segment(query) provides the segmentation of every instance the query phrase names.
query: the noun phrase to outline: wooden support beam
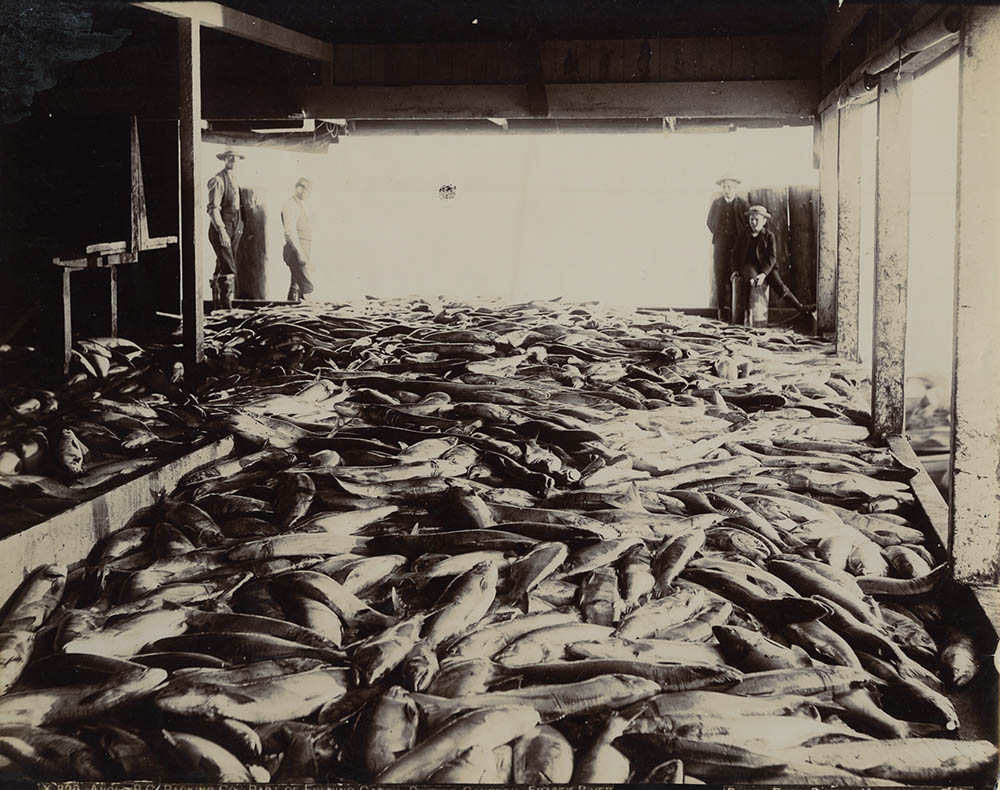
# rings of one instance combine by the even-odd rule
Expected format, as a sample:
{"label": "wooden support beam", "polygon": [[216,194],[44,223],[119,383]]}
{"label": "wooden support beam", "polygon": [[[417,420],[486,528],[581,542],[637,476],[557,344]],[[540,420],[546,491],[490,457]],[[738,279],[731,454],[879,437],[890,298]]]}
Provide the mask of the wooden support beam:
{"label": "wooden support beam", "polygon": [[[548,117],[572,119],[676,117],[685,118],[767,118],[797,120],[811,118],[818,99],[818,83],[812,79],[759,81],[574,84],[550,84],[543,86],[547,100]],[[496,118],[519,119],[537,117],[538,108],[525,85],[419,85],[406,87],[367,86],[363,87],[315,86],[300,88],[296,94],[307,118],[383,119],[387,120]]]}
{"label": "wooden support beam", "polygon": [[178,18],[180,137],[180,253],[183,329],[185,361],[192,368],[204,360],[204,321],[202,273],[197,254],[197,239],[201,236],[203,225],[202,179],[200,174],[201,114],[200,22],[187,18]]}
{"label": "wooden support beam", "polygon": [[873,433],[880,438],[904,433],[904,370],[907,312],[911,143],[912,133],[912,77],[885,71],[880,77],[878,100],[876,171],[874,311],[872,365],[872,403]]}
{"label": "wooden support beam", "polygon": [[118,266],[113,266],[108,269],[109,277],[109,304],[110,316],[109,320],[111,337],[118,337]]}
{"label": "wooden support beam", "polygon": [[959,54],[959,110],[954,369],[953,373],[950,547],[956,580],[969,583],[996,584],[1000,581],[1000,308],[1000,264],[1000,227],[996,215],[996,186],[1000,181],[1000,159],[997,155],[996,137],[1000,122],[1000,105],[996,100],[996,76],[1000,68],[1000,6],[968,6],[965,11]]}
{"label": "wooden support beam", "polygon": [[839,124],[838,112],[834,107],[821,115],[821,151],[820,155],[818,253],[816,294],[817,310],[817,331],[822,334],[834,331],[836,326],[838,202],[838,170]]}
{"label": "wooden support beam", "polygon": [[71,359],[72,345],[72,337],[71,280],[72,270],[64,268],[62,272],[62,281],[61,285],[63,316],[63,372],[68,373]]}
{"label": "wooden support beam", "polygon": [[[844,75],[842,82],[824,97],[818,108],[820,112],[832,105],[842,106],[854,102],[867,103],[876,99],[877,76],[883,71],[890,69],[904,73],[915,73],[924,67],[931,60],[947,50],[956,39],[960,15],[955,8],[930,4],[918,6],[905,30],[899,31],[873,51],[869,48],[866,59],[848,75]],[[927,55],[921,54],[928,50]]]}
{"label": "wooden support beam", "polygon": [[870,4],[854,3],[848,3],[841,6],[827,18],[821,35],[820,50],[820,64],[823,68],[838,54],[844,43],[864,19],[874,6]]}
{"label": "wooden support beam", "polygon": [[130,120],[130,195],[131,219],[130,226],[131,230],[129,250],[137,253],[145,248],[145,244],[149,239],[139,139],[138,135],[137,118],[133,115]]}
{"label": "wooden support beam", "polygon": [[847,107],[839,112],[838,158],[837,268],[836,285],[836,353],[854,362],[860,360],[859,349],[860,268],[862,145],[861,109],[857,107]]}
{"label": "wooden support beam", "polygon": [[201,142],[235,146],[259,147],[307,153],[325,154],[332,143],[337,143],[337,138],[332,138],[325,134],[318,135],[312,132],[299,132],[259,134],[251,132],[234,132],[224,131],[220,132],[204,130],[201,134]]}
{"label": "wooden support beam", "polygon": [[205,27],[215,29],[298,56],[321,62],[332,62],[334,55],[333,45],[327,42],[236,10],[214,2],[149,1],[132,3],[134,6],[181,19],[194,21]]}

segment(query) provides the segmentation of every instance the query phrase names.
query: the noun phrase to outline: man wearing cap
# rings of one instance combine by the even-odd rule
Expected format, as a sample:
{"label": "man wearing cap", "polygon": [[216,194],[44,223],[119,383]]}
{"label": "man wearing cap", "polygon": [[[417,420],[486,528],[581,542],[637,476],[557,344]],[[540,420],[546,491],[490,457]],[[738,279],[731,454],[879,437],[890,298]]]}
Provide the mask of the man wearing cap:
{"label": "man wearing cap", "polygon": [[748,207],[744,199],[736,195],[736,190],[740,180],[728,173],[716,182],[722,190],[722,195],[713,201],[707,219],[707,225],[713,236],[713,268],[718,304],[718,317],[721,321],[724,317],[724,311],[730,304],[729,290],[730,286],[730,261],[732,249],[740,230],[745,226]]}
{"label": "man wearing cap", "polygon": [[767,208],[761,205],[755,205],[748,208],[747,223],[738,236],[732,251],[731,260],[731,279],[743,278],[751,286],[760,286],[766,282],[775,288],[780,297],[791,303],[801,314],[813,317],[812,311],[800,303],[781,278],[777,267],[775,238],[771,230],[765,227],[768,220],[771,216]]}
{"label": "man wearing cap", "polygon": [[308,178],[302,177],[296,182],[294,195],[286,201],[281,210],[285,239],[283,251],[283,258],[290,271],[291,280],[287,298],[290,301],[300,301],[315,289],[307,271],[311,253],[311,223],[305,204],[311,192],[312,184]]}
{"label": "man wearing cap", "polygon": [[235,287],[236,257],[239,243],[243,230],[243,223],[241,214],[240,191],[235,171],[237,159],[246,158],[229,148],[216,156],[225,163],[225,167],[208,181],[209,196],[207,209],[211,219],[209,239],[216,255],[216,268],[212,282],[214,306],[219,309],[231,309]]}

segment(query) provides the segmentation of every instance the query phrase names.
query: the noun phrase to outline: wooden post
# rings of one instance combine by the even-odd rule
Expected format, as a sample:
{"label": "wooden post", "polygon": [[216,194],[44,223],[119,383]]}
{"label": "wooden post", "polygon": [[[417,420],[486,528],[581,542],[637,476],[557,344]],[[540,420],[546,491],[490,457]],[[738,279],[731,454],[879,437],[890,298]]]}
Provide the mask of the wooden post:
{"label": "wooden post", "polygon": [[178,30],[180,89],[179,93],[180,121],[180,256],[182,291],[182,328],[186,363],[193,367],[204,360],[204,325],[202,272],[197,256],[197,241],[203,229],[200,168],[201,110],[200,23],[188,18],[178,18]]}
{"label": "wooden post", "polygon": [[1000,6],[970,6],[964,9],[965,16],[959,49],[959,106],[954,368],[953,372],[950,537],[949,554],[953,558],[955,579],[966,583],[997,584],[1000,579],[1000,306],[1000,225],[996,216],[996,191],[1000,178],[1000,159],[995,138],[1000,127],[1000,107],[996,100],[996,76],[1000,68]]}
{"label": "wooden post", "polygon": [[267,217],[265,206],[253,188],[241,187],[241,203],[244,219],[244,228],[236,259],[235,299],[263,300],[266,298],[267,274],[267,260],[266,239]]}
{"label": "wooden post", "polygon": [[839,126],[838,111],[834,106],[823,113],[821,121],[822,126],[819,183],[820,182],[817,279],[816,283],[817,329],[819,333],[834,332],[836,325],[838,219],[838,168]]}
{"label": "wooden post", "polygon": [[335,85],[335,71],[334,67],[335,61],[335,47],[331,46],[331,59],[320,61],[320,66],[319,85]]}
{"label": "wooden post", "polygon": [[808,304],[816,302],[817,258],[816,212],[818,207],[818,190],[810,187],[796,186],[788,186],[788,222],[789,226],[788,249],[791,270],[788,285],[801,302]]}
{"label": "wooden post", "polygon": [[149,240],[148,226],[141,161],[141,156],[136,117],[132,116],[130,120],[130,188],[131,221],[130,252],[137,254],[145,249]]}
{"label": "wooden post", "polygon": [[874,314],[872,364],[872,410],[874,434],[881,438],[904,433],[904,367],[907,313],[911,140],[912,120],[911,103],[911,76],[890,71],[881,75],[878,90],[878,118],[876,172]]}
{"label": "wooden post", "polygon": [[759,286],[748,286],[747,306],[746,313],[747,317],[746,324],[752,327],[763,327],[768,325],[769,315],[769,299],[770,295],[769,288],[765,283]]}
{"label": "wooden post", "polygon": [[861,230],[861,190],[862,128],[860,108],[849,106],[840,111],[838,166],[837,270],[836,283],[836,351],[838,355],[853,361],[859,361],[860,240]]}
{"label": "wooden post", "polygon": [[109,267],[110,316],[110,337],[118,337],[118,267],[113,265]]}
{"label": "wooden post", "polygon": [[71,281],[71,270],[63,267],[62,274],[62,297],[63,319],[63,372],[68,373],[71,357],[73,336],[72,331]]}

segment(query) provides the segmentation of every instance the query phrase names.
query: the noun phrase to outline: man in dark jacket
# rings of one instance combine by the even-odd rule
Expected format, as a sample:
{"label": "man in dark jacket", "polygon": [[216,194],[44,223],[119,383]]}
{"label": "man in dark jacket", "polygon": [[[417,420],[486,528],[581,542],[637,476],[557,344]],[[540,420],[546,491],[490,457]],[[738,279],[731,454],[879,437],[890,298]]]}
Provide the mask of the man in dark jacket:
{"label": "man in dark jacket", "polygon": [[718,317],[721,321],[730,304],[730,261],[732,249],[740,230],[745,227],[748,208],[747,202],[735,193],[740,180],[728,174],[716,182],[722,190],[722,195],[712,202],[707,219],[707,225],[713,236],[713,269],[718,305]]}
{"label": "man in dark jacket", "polygon": [[814,317],[812,310],[803,305],[788,288],[781,278],[777,267],[775,238],[772,232],[765,226],[771,215],[764,206],[755,205],[748,208],[747,223],[738,236],[732,250],[731,261],[731,279],[742,278],[751,286],[758,286],[766,282],[776,290],[780,297],[791,303],[801,314]]}
{"label": "man in dark jacket", "polygon": [[209,239],[216,255],[216,267],[212,283],[215,308],[232,309],[235,284],[237,251],[243,230],[239,185],[236,176],[236,161],[246,157],[228,149],[216,156],[226,164],[224,168],[207,182],[209,192],[207,210],[210,216]]}

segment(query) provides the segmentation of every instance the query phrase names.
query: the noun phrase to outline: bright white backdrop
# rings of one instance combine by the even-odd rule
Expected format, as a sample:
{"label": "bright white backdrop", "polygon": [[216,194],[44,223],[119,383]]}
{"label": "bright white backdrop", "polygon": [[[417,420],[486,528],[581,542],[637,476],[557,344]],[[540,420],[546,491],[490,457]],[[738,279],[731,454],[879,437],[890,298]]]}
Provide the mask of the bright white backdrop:
{"label": "bright white backdrop", "polygon": [[[711,242],[704,221],[720,173],[734,169],[748,186],[814,185],[811,127],[694,134],[347,137],[324,156],[254,149],[241,164],[241,182],[259,190],[271,220],[267,296],[282,299],[289,281],[280,253],[279,209],[299,175],[311,176],[317,297],[331,300],[400,295],[500,296],[516,299],[562,296],[571,299],[600,299],[611,303],[686,307],[707,305],[710,292]],[[438,189],[447,183],[456,186],[455,199],[441,200]],[[206,159],[214,165],[219,146],[205,145]],[[205,242],[205,261],[213,260]]]}

